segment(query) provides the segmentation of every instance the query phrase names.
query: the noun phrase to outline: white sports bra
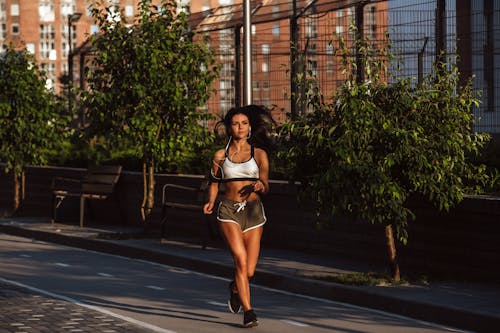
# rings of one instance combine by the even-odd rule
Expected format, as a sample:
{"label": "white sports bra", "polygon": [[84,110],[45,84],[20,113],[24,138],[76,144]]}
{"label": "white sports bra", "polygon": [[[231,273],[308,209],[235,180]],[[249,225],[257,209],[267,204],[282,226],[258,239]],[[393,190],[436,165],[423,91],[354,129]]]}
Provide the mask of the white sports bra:
{"label": "white sports bra", "polygon": [[255,181],[259,179],[259,168],[256,161],[254,157],[254,148],[255,147],[251,146],[251,155],[250,159],[244,162],[238,163],[233,162],[229,159],[228,152],[229,142],[225,150],[225,158],[220,168],[221,172],[220,177],[215,176],[212,170],[211,176],[212,179],[221,182],[239,181],[246,180]]}

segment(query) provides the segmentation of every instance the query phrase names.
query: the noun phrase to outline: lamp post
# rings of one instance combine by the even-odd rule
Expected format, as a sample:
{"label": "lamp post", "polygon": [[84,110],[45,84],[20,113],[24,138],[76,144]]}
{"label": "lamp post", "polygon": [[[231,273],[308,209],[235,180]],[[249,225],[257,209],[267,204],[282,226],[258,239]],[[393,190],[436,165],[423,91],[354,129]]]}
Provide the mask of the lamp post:
{"label": "lamp post", "polygon": [[78,12],[68,15],[68,54],[67,58],[68,64],[68,83],[67,81],[68,87],[68,111],[71,112],[72,106],[72,99],[71,92],[73,84],[73,71],[72,36],[72,23],[76,22],[81,18],[82,14]]}

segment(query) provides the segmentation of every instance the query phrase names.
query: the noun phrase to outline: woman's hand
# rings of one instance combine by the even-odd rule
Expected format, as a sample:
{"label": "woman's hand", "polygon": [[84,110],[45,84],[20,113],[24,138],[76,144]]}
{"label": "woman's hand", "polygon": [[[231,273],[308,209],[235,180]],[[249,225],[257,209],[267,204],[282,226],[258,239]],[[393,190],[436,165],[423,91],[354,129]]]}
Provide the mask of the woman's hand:
{"label": "woman's hand", "polygon": [[266,191],[266,186],[262,180],[258,179],[253,185],[253,190],[254,192],[258,192],[265,193]]}
{"label": "woman's hand", "polygon": [[204,205],[203,210],[204,214],[208,215],[212,214],[213,210],[214,203],[210,202],[209,202]]}

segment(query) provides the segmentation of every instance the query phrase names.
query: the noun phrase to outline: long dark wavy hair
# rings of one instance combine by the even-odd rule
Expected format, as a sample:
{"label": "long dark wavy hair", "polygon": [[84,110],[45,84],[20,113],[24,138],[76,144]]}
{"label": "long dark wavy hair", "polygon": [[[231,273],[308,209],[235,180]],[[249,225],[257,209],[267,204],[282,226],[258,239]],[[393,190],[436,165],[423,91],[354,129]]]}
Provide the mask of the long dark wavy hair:
{"label": "long dark wavy hair", "polygon": [[231,130],[231,121],[234,115],[241,114],[246,115],[249,120],[251,128],[251,135],[248,141],[250,145],[263,149],[268,153],[276,148],[271,137],[271,135],[276,125],[269,111],[265,106],[251,105],[231,108],[224,117],[224,118],[217,123],[214,130],[216,134],[220,134],[220,126],[224,126],[226,135],[229,139],[232,135]]}

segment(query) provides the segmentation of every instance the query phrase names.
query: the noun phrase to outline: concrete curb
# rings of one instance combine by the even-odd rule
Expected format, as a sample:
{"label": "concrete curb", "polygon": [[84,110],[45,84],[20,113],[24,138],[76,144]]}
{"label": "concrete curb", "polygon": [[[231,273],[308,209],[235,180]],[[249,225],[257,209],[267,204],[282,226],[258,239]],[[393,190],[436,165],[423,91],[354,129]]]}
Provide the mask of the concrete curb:
{"label": "concrete curb", "polygon": [[[479,332],[497,332],[500,325],[500,318],[484,314],[446,307],[389,296],[361,289],[356,287],[278,274],[267,271],[258,270],[253,282],[260,285],[280,290],[374,309],[421,320]],[[68,246],[144,260],[187,269],[208,274],[229,278],[233,275],[233,267],[217,262],[195,259],[180,255],[174,255],[121,244],[111,241],[73,236],[0,224],[0,232]]]}

